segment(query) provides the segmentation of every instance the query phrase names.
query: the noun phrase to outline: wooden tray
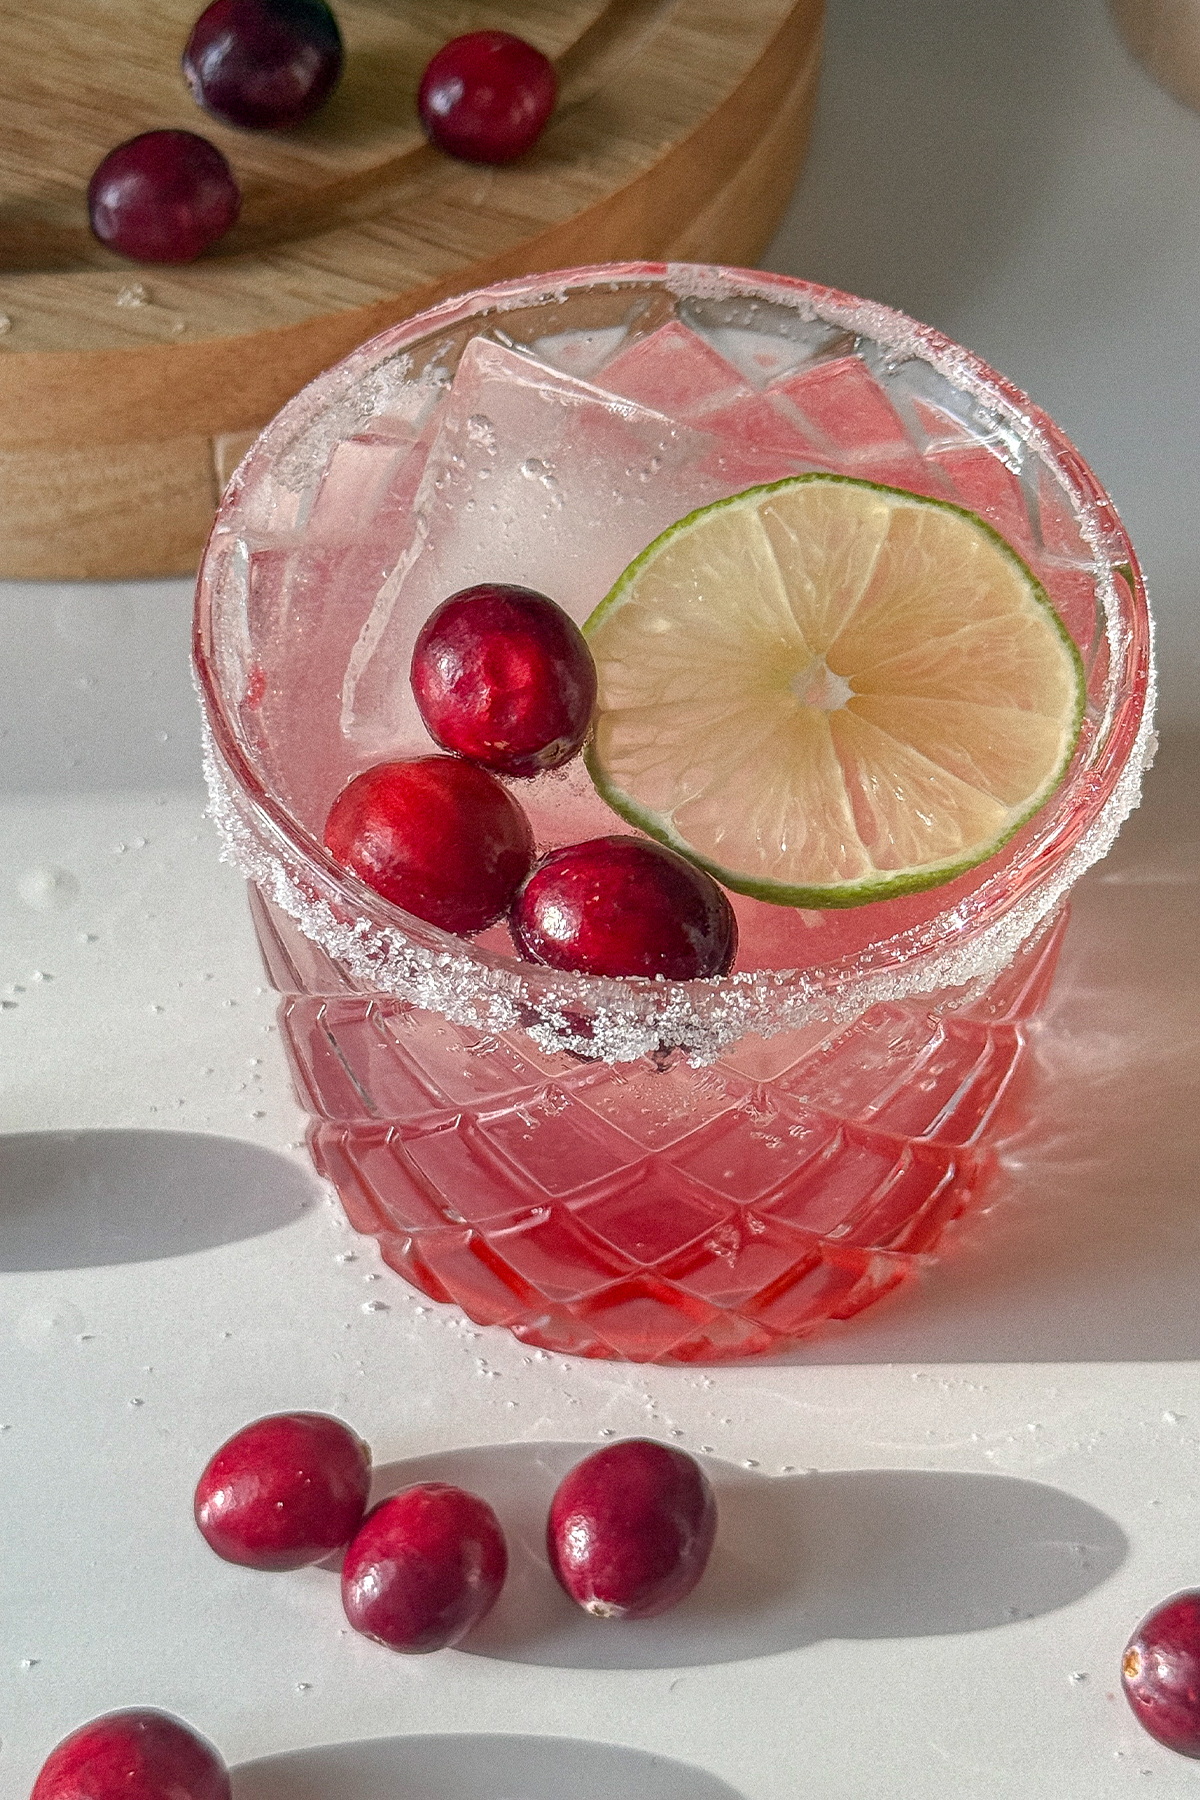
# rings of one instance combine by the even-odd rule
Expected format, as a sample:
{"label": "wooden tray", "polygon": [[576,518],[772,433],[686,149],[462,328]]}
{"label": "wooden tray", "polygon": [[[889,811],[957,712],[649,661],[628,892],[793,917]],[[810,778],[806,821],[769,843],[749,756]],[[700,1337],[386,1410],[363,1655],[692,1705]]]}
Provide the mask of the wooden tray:
{"label": "wooden tray", "polygon": [[1200,111],[1200,0],[1110,0],[1111,14],[1130,51],[1161,86],[1191,108]]}
{"label": "wooden tray", "polygon": [[[220,488],[257,431],[302,384],[371,334],[442,297],[503,277],[586,262],[639,257],[753,263],[779,221],[807,142],[817,75],[823,0],[527,0],[450,6],[402,0],[335,0],[348,51],[342,85],[318,117],[285,136],[229,130],[194,107],[179,72],[179,54],[201,0],[41,0],[8,14],[0,92],[0,576],[111,578],[188,572],[195,567]],[[92,168],[118,140],[163,125],[195,129],[219,144],[243,184],[244,210],[236,230],[197,263],[181,267],[133,265],[104,250],[89,234],[84,196]],[[561,103],[539,145],[516,166],[489,170],[450,160],[425,143],[413,103],[421,68],[446,37],[485,25],[517,30],[557,60]]]}

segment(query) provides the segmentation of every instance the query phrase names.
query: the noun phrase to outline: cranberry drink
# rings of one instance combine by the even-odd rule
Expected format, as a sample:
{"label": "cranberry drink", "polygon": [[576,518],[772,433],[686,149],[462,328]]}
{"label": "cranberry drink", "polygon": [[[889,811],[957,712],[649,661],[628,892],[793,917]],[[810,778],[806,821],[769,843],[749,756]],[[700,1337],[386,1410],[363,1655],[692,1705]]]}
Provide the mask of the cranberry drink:
{"label": "cranberry drink", "polygon": [[1110,503],[1072,447],[1025,398],[957,346],[889,310],[778,276],[640,264],[532,278],[453,301],[372,341],[285,407],[229,485],[200,575],[196,638],[214,816],[249,888],[318,1167],[393,1267],[427,1294],[546,1347],[596,1356],[703,1361],[762,1352],[857,1311],[900,1281],[990,1180],[1026,1038],[1053,974],[1071,882],[1105,851],[1138,793],[1150,719],[1149,631],[1138,566]]}

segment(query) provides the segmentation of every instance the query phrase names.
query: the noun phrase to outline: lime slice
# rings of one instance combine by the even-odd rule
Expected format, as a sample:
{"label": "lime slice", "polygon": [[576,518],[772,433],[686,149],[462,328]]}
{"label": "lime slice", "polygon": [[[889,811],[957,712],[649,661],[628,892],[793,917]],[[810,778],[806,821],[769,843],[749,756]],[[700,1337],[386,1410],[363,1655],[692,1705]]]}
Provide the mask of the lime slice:
{"label": "lime slice", "polygon": [[1070,762],[1082,718],[1085,676],[1077,649],[1031,570],[985,522],[954,505],[842,477],[814,473],[759,487],[693,513],[667,530],[630,566],[584,626],[600,674],[597,722],[586,760],[598,792],[626,820],[707,868],[723,885],[763,900],[807,907],[845,907],[937,886],[990,857],[1050,796]]}

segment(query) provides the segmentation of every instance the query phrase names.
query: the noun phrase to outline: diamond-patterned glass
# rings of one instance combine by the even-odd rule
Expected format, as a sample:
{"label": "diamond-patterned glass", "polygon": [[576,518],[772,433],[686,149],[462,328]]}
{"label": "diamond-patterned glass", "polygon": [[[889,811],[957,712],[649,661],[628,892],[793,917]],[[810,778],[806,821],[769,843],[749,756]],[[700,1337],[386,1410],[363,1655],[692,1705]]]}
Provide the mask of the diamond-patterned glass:
{"label": "diamond-patterned glass", "polygon": [[[502,317],[466,302],[422,336],[405,326],[319,382],[273,426],[223,504],[197,603],[214,809],[233,856],[252,881],[252,910],[319,1169],[337,1186],[354,1227],[377,1237],[386,1261],[431,1296],[548,1348],[589,1356],[700,1361],[763,1353],[873,1302],[907,1275],[990,1179],[1066,924],[1054,868],[1075,850],[1094,861],[1134,800],[1149,656],[1141,583],[1112,508],[1066,441],[981,365],[895,315],[778,278],[644,270],[598,284],[570,277],[552,296],[532,286]],[[754,484],[819,470],[896,485],[976,511],[1027,559],[1080,650],[1090,699],[1075,770],[1049,808],[1037,867],[1003,851],[1005,891],[973,913],[975,878],[832,918],[737,902],[743,945],[758,944],[731,1032],[720,984],[657,984],[612,1010],[524,982],[502,924],[449,949],[394,912],[380,918],[311,854],[333,794],[367,762],[392,753],[412,706],[404,671],[419,608],[395,605],[415,518],[440,540],[405,566],[427,601],[458,554],[477,566],[479,496],[500,493],[528,524],[491,543],[512,561],[491,577],[539,584],[537,559],[566,520],[580,619],[651,537],[685,512]],[[491,455],[492,401],[524,430],[564,419],[557,476],[539,458]],[[588,434],[623,447],[612,492],[578,476]],[[989,961],[972,948],[1021,901],[1029,916]],[[595,833],[597,799],[585,782],[569,795]],[[489,400],[457,417],[457,377]],[[429,380],[403,376],[406,347],[418,349]],[[571,1055],[553,1048],[566,1017]]]}

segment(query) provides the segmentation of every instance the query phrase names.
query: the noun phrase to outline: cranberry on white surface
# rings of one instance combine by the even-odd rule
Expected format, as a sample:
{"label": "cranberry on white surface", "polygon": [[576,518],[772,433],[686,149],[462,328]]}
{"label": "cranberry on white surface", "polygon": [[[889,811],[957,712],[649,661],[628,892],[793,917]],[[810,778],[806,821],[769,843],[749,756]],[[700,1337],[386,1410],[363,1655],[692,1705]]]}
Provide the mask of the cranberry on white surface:
{"label": "cranberry on white surface", "polygon": [[371,1474],[369,1447],[338,1419],[311,1412],[267,1416],[240,1429],[213,1455],[198,1481],[194,1502],[195,1522],[211,1548],[226,1561],[264,1570],[290,1570],[320,1561],[350,1541],[366,1510]]}

